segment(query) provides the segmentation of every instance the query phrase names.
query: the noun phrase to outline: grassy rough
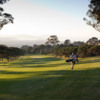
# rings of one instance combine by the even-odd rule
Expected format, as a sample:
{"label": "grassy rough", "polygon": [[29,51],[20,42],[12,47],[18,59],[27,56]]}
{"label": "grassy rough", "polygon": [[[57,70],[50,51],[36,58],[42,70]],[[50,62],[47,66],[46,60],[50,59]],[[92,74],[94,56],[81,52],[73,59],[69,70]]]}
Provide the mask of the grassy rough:
{"label": "grassy rough", "polygon": [[66,63],[64,59],[55,58],[51,56],[35,55],[29,55],[31,56],[26,56],[21,58],[18,60],[7,63],[6,61],[2,62],[0,62],[0,100],[100,100],[100,57],[93,57],[81,59],[79,63],[75,65],[74,70],[71,70],[71,65],[70,63]]}

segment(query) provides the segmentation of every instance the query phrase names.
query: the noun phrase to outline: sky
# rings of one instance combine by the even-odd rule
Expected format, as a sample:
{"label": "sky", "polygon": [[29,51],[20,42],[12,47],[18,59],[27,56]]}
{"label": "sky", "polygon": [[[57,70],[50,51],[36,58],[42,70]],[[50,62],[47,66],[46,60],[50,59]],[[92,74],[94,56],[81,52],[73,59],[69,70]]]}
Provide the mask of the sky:
{"label": "sky", "polygon": [[0,30],[0,43],[6,44],[12,46],[23,45],[28,44],[32,45],[36,44],[40,44],[45,43],[48,37],[52,35],[57,35],[61,43],[63,43],[66,39],[70,39],[72,42],[77,41],[82,41],[86,42],[89,38],[94,37],[96,37],[100,39],[100,33],[94,29],[90,26],[87,25],[83,20],[84,17],[86,17],[86,13],[88,9],[89,0],[10,0],[10,1],[6,3],[3,5],[1,6],[4,8],[5,12],[12,14],[12,15],[14,18],[14,24],[8,24],[4,26],[2,30]]}

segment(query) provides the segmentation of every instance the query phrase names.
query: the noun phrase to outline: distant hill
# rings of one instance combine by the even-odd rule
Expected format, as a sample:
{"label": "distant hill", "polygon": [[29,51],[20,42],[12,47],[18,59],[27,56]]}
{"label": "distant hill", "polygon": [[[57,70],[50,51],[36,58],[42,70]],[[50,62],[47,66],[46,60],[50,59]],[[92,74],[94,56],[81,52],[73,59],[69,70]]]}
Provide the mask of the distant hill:
{"label": "distant hill", "polygon": [[44,41],[34,40],[19,40],[15,39],[17,40],[11,39],[2,39],[4,38],[0,39],[0,44],[7,45],[7,46],[20,47],[23,45],[27,45],[32,46],[35,44],[40,44],[44,43]]}

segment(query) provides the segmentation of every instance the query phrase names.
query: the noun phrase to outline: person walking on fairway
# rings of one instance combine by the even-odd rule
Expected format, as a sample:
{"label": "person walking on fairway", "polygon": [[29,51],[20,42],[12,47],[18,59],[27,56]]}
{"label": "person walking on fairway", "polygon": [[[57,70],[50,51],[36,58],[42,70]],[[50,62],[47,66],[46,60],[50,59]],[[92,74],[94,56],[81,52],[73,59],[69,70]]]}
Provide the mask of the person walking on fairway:
{"label": "person walking on fairway", "polygon": [[71,61],[72,67],[73,70],[75,62],[76,55],[73,53],[70,55],[70,59],[73,61]]}

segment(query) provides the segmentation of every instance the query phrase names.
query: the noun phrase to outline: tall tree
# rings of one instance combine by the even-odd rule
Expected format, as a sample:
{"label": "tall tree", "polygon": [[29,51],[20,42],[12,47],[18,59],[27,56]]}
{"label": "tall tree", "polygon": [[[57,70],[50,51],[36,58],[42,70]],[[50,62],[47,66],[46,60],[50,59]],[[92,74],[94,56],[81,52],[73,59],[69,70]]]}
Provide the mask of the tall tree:
{"label": "tall tree", "polygon": [[[6,13],[2,13],[4,12],[4,10],[1,6],[0,8],[0,31],[3,27],[3,26],[9,23],[13,23],[14,18],[13,18],[11,14]],[[0,0],[0,3],[1,5],[7,2],[8,1],[10,0]]]}
{"label": "tall tree", "polygon": [[98,42],[99,42],[98,38],[94,37],[93,37],[89,39],[86,43],[90,45],[94,45]]}
{"label": "tall tree", "polygon": [[64,45],[68,45],[71,44],[71,41],[68,39],[64,41]]}
{"label": "tall tree", "polygon": [[84,19],[88,25],[92,26],[94,28],[100,32],[100,0],[91,0],[89,5],[87,6],[89,6],[89,10],[87,11],[87,15],[90,19],[90,20],[86,18],[84,18]]}
{"label": "tall tree", "polygon": [[44,44],[49,45],[49,44],[55,46],[59,43],[58,37],[56,35],[52,35],[46,40],[48,41]]}

